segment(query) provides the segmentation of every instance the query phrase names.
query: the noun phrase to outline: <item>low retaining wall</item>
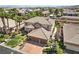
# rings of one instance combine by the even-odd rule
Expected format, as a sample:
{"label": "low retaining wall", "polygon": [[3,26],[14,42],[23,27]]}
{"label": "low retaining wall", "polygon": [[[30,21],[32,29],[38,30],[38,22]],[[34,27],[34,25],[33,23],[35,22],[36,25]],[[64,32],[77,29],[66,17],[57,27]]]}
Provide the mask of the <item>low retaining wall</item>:
{"label": "low retaining wall", "polygon": [[0,45],[0,54],[22,54],[24,53],[19,50],[17,50],[13,48],[7,47],[9,46]]}

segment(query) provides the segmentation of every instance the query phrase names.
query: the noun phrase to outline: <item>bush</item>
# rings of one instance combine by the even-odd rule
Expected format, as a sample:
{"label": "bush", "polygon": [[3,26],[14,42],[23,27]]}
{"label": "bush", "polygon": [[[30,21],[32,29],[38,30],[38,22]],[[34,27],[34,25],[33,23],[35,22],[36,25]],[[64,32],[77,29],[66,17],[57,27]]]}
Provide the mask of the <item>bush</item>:
{"label": "bush", "polygon": [[2,37],[0,37],[0,42],[4,42],[6,40]]}
{"label": "bush", "polygon": [[63,52],[62,48],[60,46],[58,41],[56,41],[55,44],[55,50],[57,54],[62,54]]}
{"label": "bush", "polygon": [[12,35],[17,35],[18,34],[17,30],[16,32],[13,32]]}
{"label": "bush", "polygon": [[53,41],[50,39],[47,41],[46,47],[52,46]]}
{"label": "bush", "polygon": [[0,42],[5,42],[6,37],[7,39],[6,35],[5,35],[1,33],[0,34]]}
{"label": "bush", "polygon": [[43,53],[47,53],[48,54],[52,53],[52,48],[45,48],[44,50],[43,48]]}
{"label": "bush", "polygon": [[4,35],[4,38],[7,39],[9,38],[9,35],[5,34],[7,35]]}

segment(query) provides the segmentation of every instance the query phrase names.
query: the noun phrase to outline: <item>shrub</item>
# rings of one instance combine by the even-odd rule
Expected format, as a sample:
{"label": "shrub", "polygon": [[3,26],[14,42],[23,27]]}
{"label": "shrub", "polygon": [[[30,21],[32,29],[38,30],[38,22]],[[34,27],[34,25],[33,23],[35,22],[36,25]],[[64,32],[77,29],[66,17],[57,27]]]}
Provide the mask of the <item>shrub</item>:
{"label": "shrub", "polygon": [[4,42],[5,41],[4,34],[2,33],[0,33],[0,42]]}
{"label": "shrub", "polygon": [[62,54],[63,52],[63,51],[60,46],[58,41],[56,41],[55,44],[55,50],[57,54]]}
{"label": "shrub", "polygon": [[4,42],[6,40],[2,37],[0,37],[0,42]]}
{"label": "shrub", "polygon": [[52,53],[52,48],[45,48],[44,50],[43,48],[43,53],[47,53],[48,54]]}
{"label": "shrub", "polygon": [[46,47],[47,45],[47,47],[52,46],[53,41],[50,39],[47,41]]}
{"label": "shrub", "polygon": [[9,35],[5,34],[7,35],[4,35],[4,38],[7,39],[9,38]]}

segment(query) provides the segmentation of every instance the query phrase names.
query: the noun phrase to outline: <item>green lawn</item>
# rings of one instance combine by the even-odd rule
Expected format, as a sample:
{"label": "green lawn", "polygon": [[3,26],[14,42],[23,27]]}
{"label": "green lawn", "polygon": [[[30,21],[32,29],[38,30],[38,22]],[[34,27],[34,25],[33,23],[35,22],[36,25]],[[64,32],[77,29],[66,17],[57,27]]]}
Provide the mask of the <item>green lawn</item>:
{"label": "green lawn", "polygon": [[23,36],[20,34],[16,35],[14,38],[10,38],[13,40],[10,40],[10,41],[6,43],[6,45],[11,47],[15,47],[23,40],[25,36]]}

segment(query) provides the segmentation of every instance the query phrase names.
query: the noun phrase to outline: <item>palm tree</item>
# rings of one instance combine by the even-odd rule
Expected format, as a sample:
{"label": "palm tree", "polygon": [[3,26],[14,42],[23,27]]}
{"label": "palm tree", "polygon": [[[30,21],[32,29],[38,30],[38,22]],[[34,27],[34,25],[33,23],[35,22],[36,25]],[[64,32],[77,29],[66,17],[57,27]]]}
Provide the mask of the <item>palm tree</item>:
{"label": "palm tree", "polygon": [[55,12],[55,11],[54,7],[53,9],[51,8],[49,8],[50,15],[51,14]]}
{"label": "palm tree", "polygon": [[9,20],[10,16],[9,11],[7,8],[5,11],[5,17],[7,20],[7,26],[9,30]]}
{"label": "palm tree", "polygon": [[60,8],[61,16],[63,15],[63,11],[65,10],[61,9]]}
{"label": "palm tree", "polygon": [[57,17],[59,13],[59,9],[55,9],[54,13]]}
{"label": "palm tree", "polygon": [[5,34],[6,32],[6,26],[4,18],[5,18],[5,12],[3,8],[0,8],[0,16],[2,20],[3,26],[3,30]]}
{"label": "palm tree", "polygon": [[15,20],[16,28],[17,29],[18,29],[17,25],[18,26],[16,19],[17,21],[17,18],[18,10],[15,8],[11,9],[9,9],[9,15],[10,13],[9,17],[14,20]]}
{"label": "palm tree", "polygon": [[15,17],[13,18],[16,22],[17,26],[16,24],[18,30],[18,22],[19,24],[19,29],[20,27],[21,24],[20,24],[22,21],[22,16],[15,15]]}

